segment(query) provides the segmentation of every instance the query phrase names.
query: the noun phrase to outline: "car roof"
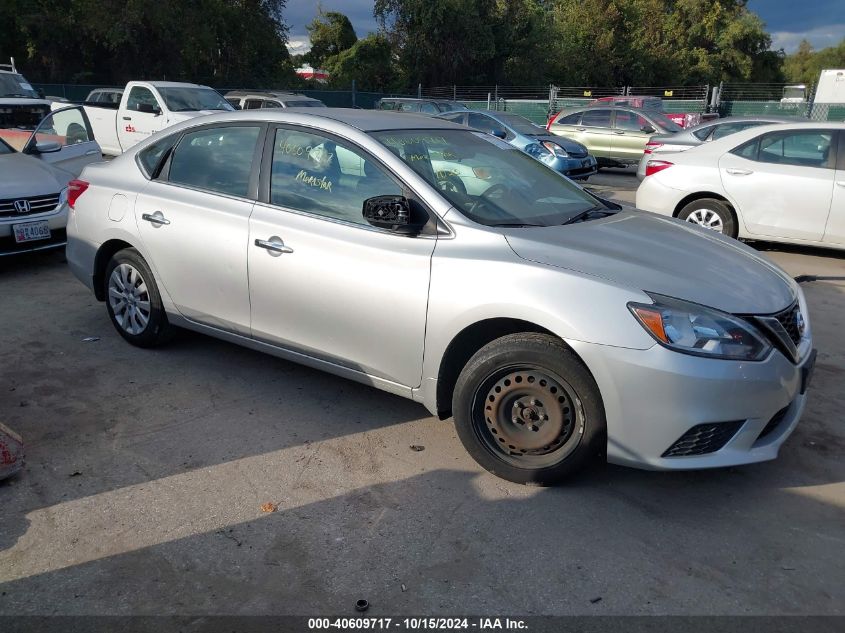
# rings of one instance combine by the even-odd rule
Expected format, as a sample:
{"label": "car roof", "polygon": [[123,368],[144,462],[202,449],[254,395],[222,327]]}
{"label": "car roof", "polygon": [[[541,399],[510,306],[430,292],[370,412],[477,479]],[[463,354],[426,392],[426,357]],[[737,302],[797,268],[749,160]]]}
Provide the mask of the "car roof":
{"label": "car roof", "polygon": [[391,130],[436,129],[464,129],[464,127],[443,119],[414,113],[401,113],[378,110],[369,110],[345,108],[320,108],[319,115],[308,111],[310,116],[329,119],[349,125],[365,132]]}
{"label": "car roof", "polygon": [[184,82],[154,81],[139,80],[132,83],[147,84],[157,88],[197,88],[195,87],[204,88],[211,88],[208,86],[199,84]]}
{"label": "car roof", "polygon": [[276,91],[254,90],[233,90],[225,93],[224,97],[248,97],[252,96],[261,97],[270,97],[281,98],[296,97],[302,99],[313,100],[317,100],[302,94],[290,91]]}

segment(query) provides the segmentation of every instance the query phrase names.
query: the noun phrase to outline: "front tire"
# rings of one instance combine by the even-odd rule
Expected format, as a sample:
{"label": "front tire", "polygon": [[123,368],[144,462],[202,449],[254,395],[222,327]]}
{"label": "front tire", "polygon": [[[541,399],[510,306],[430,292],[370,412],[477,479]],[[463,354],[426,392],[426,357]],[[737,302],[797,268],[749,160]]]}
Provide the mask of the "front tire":
{"label": "front tire", "polygon": [[483,347],[469,361],[459,376],[453,395],[453,411],[457,432],[466,450],[486,470],[509,481],[545,485],[557,483],[583,467],[599,450],[606,431],[604,409],[599,390],[592,376],[577,356],[560,340],[547,334],[519,333],[500,338]]}
{"label": "front tire", "polygon": [[154,277],[146,262],[136,249],[128,248],[114,254],[106,267],[104,280],[105,300],[108,313],[113,325],[120,335],[131,344],[145,348],[157,346],[170,338],[171,330]]}
{"label": "front tire", "polygon": [[730,208],[724,201],[713,198],[703,198],[691,202],[682,208],[678,215],[679,219],[716,231],[733,238],[737,237],[738,233],[736,220]]}

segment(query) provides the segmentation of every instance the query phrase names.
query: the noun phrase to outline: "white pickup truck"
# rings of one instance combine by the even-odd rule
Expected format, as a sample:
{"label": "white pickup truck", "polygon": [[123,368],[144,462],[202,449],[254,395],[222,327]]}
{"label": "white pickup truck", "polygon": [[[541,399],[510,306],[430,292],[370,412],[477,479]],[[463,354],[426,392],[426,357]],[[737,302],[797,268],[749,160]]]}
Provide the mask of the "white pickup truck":
{"label": "white pickup truck", "polygon": [[127,83],[119,104],[95,102],[84,104],[84,108],[93,129],[94,135],[104,154],[116,156],[154,133],[185,120],[224,110],[230,111],[234,109],[221,95],[210,87],[186,83],[155,81],[135,81]]}

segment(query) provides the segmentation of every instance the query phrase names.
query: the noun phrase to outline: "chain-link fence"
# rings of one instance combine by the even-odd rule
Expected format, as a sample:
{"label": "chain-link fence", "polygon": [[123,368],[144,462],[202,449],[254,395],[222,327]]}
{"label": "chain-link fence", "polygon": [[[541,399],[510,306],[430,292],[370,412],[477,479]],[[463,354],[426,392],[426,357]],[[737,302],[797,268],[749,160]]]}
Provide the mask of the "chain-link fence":
{"label": "chain-link fence", "polygon": [[[814,93],[813,86],[800,86],[792,84],[754,84],[725,83],[712,88],[706,85],[687,86],[571,87],[550,85],[540,86],[460,86],[456,85],[429,87],[418,86],[414,94],[383,93],[352,90],[307,89],[295,91],[316,98],[333,107],[353,107],[371,109],[380,98],[394,96],[417,97],[460,101],[471,109],[507,111],[522,115],[538,124],[545,125],[551,115],[566,109],[581,107],[603,97],[646,96],[661,98],[664,110],[669,113],[688,112],[694,113],[717,112],[723,116],[773,115],[798,117],[818,121],[845,121],[845,103],[818,103],[813,101]],[[44,95],[81,103],[93,89],[116,86],[66,84],[34,84]],[[229,88],[217,88],[222,94]]]}

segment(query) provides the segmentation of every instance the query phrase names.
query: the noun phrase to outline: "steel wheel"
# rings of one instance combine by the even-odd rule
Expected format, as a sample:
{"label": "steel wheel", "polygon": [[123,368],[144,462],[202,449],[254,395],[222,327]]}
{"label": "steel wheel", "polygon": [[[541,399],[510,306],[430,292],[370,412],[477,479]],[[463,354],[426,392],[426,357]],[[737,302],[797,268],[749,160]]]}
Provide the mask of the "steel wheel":
{"label": "steel wheel", "polygon": [[132,335],[138,335],[144,332],[149,323],[151,315],[150,295],[145,281],[138,270],[133,266],[127,263],[120,263],[111,273],[108,284],[108,300],[116,322],[123,330]]}
{"label": "steel wheel", "polygon": [[724,234],[724,225],[720,216],[713,210],[705,208],[699,208],[690,213],[686,220],[687,221]]}
{"label": "steel wheel", "polygon": [[483,381],[476,392],[473,421],[476,433],[488,449],[513,466],[524,468],[538,468],[555,464],[563,460],[576,449],[583,435],[584,419],[583,407],[573,388],[562,378],[545,370],[529,367],[510,367],[499,370]]}

